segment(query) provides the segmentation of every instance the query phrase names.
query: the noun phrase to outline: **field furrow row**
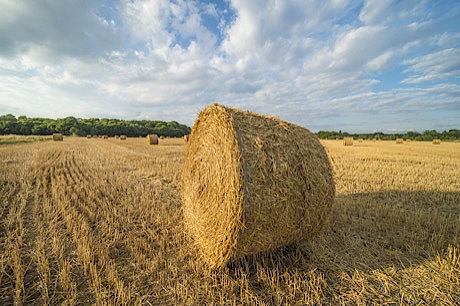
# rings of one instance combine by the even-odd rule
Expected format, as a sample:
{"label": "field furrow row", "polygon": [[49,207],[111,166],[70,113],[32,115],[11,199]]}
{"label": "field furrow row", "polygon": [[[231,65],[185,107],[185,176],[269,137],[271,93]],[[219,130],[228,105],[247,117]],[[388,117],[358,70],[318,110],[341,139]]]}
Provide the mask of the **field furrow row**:
{"label": "field furrow row", "polygon": [[16,304],[20,305],[24,303],[27,292],[26,293],[25,279],[29,273],[28,266],[30,263],[30,258],[27,254],[27,229],[29,225],[25,215],[29,209],[29,201],[31,190],[31,185],[28,176],[28,170],[29,162],[34,155],[31,151],[22,151],[18,153],[10,150],[7,148],[2,148],[0,152],[1,159],[6,165],[0,170],[1,176],[0,176],[2,209],[0,220],[0,305]]}
{"label": "field furrow row", "polygon": [[[96,196],[101,193],[96,189],[94,185],[85,185],[85,188],[80,188],[79,182],[75,181],[76,173],[91,173],[88,177],[95,177],[99,173],[93,173],[93,169],[82,167],[76,172],[75,167],[79,160],[73,156],[73,152],[67,152],[62,173],[53,178],[56,186],[56,191],[53,197],[58,204],[62,214],[66,214],[64,217],[66,226],[71,233],[73,240],[77,247],[77,251],[79,258],[83,264],[83,269],[88,280],[97,302],[122,305],[127,304],[131,299],[131,295],[129,287],[121,280],[114,262],[110,257],[108,253],[108,241],[106,235],[102,232],[101,225],[105,223],[99,217],[99,210],[104,210],[101,206],[100,196]],[[95,237],[103,237],[103,239],[98,239]]]}
{"label": "field furrow row", "polygon": [[[34,268],[37,274],[36,281],[28,286],[30,291],[35,287],[40,293],[40,298],[36,299],[40,301],[44,304],[61,304],[74,305],[78,302],[83,302],[88,301],[87,292],[82,285],[77,286],[77,283],[81,283],[79,268],[79,264],[72,255],[75,251],[75,246],[69,242],[67,231],[63,223],[63,218],[56,206],[58,205],[52,198],[54,183],[54,178],[61,169],[60,165],[64,157],[63,154],[55,155],[53,151],[43,150],[30,171],[35,171],[35,178],[36,176],[33,204],[33,220],[31,230],[34,231],[34,248],[30,251],[34,260]],[[82,289],[83,297],[77,299],[77,289]]]}

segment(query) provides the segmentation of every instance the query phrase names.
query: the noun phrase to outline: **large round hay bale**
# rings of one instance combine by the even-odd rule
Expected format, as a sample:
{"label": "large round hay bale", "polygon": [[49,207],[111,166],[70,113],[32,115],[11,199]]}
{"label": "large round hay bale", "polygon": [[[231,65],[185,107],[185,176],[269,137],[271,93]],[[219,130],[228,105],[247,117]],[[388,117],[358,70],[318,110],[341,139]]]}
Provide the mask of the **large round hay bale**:
{"label": "large round hay bale", "polygon": [[53,133],[52,137],[53,141],[63,141],[63,135],[60,133]]}
{"label": "large round hay bale", "polygon": [[151,145],[155,145],[158,144],[158,135],[154,134],[149,134],[148,136],[147,134],[147,139],[149,144]]}
{"label": "large round hay bale", "polygon": [[335,188],[331,166],[325,150],[315,135],[305,128],[282,121],[276,118],[243,111],[214,104],[204,109],[195,121],[187,147],[184,167],[182,175],[182,200],[185,226],[196,243],[205,262],[212,268],[222,267],[228,262],[249,255],[268,251],[305,240],[318,233],[324,224],[330,212],[334,200]]}

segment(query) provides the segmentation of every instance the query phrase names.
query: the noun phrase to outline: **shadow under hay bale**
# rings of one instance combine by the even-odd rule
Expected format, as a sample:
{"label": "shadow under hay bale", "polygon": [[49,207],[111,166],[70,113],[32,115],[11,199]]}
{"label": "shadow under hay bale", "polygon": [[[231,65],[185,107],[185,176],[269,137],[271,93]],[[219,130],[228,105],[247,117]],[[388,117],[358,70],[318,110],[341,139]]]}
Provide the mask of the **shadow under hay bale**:
{"label": "shadow under hay bale", "polygon": [[282,121],[276,118],[243,111],[214,104],[204,109],[199,115],[193,127],[187,148],[182,178],[182,195],[184,219],[185,225],[201,253],[203,260],[212,268],[218,268],[244,256],[265,252],[306,240],[319,232],[328,217],[334,200],[335,188],[331,166],[325,151],[315,135],[305,128]]}

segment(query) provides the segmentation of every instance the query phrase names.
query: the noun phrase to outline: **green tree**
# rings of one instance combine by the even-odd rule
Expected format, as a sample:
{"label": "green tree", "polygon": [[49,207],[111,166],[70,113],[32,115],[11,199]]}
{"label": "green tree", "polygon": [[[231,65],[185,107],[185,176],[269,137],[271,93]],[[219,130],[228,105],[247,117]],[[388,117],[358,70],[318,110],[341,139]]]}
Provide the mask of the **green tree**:
{"label": "green tree", "polygon": [[0,134],[4,135],[7,134],[19,134],[19,131],[16,117],[11,114],[7,114],[7,115],[0,116]]}
{"label": "green tree", "polygon": [[33,135],[51,135],[54,131],[48,128],[49,127],[45,124],[40,124],[42,125],[34,125],[31,131]]}
{"label": "green tree", "polygon": [[163,136],[180,137],[190,133],[191,128],[176,121],[166,122],[162,121],[140,120],[131,120],[109,119],[105,118],[101,119],[95,118],[83,119],[70,116],[62,119],[34,118],[29,118],[25,116],[21,116],[17,119],[12,114],[0,116],[0,134],[20,134],[27,135],[31,134],[40,135],[48,135],[55,132],[59,132],[65,135],[72,135],[83,136],[88,134],[95,135],[101,135],[105,134],[111,136],[125,134],[132,137],[143,136],[153,133]]}

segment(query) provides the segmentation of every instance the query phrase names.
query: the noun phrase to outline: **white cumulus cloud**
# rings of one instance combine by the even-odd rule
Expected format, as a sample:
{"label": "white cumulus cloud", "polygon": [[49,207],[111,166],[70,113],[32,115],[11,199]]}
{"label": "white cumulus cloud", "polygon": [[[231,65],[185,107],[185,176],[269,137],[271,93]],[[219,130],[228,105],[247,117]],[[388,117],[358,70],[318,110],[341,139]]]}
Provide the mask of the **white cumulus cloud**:
{"label": "white cumulus cloud", "polygon": [[[332,128],[332,123],[359,129],[348,121],[356,121],[355,113],[363,117],[358,121],[375,123],[374,113],[389,119],[399,113],[402,118],[409,112],[423,108],[429,111],[430,107],[459,115],[459,32],[460,4],[423,1],[285,0],[230,0],[221,2],[175,0],[53,1],[0,0],[0,107],[3,112],[52,117],[69,115],[177,120],[191,125],[200,108],[215,101],[280,117],[315,129]],[[388,71],[398,75],[391,81]]]}

